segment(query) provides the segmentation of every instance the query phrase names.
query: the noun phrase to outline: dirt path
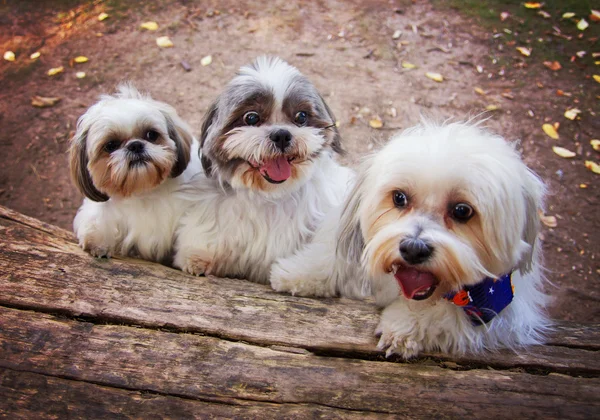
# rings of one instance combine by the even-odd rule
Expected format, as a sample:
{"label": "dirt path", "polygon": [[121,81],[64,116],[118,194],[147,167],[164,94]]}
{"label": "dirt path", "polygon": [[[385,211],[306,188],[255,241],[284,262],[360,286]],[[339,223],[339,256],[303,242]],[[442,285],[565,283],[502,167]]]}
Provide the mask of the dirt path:
{"label": "dirt path", "polygon": [[[547,213],[557,217],[558,227],[544,229],[543,236],[552,294],[558,298],[552,312],[556,317],[581,321],[600,321],[600,293],[598,189],[600,177],[585,169],[582,160],[600,160],[598,153],[589,148],[589,139],[600,137],[599,128],[587,107],[597,107],[596,93],[579,86],[574,74],[566,81],[548,70],[520,65],[518,59],[495,58],[496,40],[470,20],[428,4],[392,3],[381,1],[358,3],[324,0],[316,2],[274,1],[265,9],[257,0],[240,7],[239,2],[205,2],[200,8],[183,1],[153,1],[145,7],[125,6],[125,1],[87,2],[65,0],[58,19],[55,11],[27,9],[28,0],[17,6],[5,6],[0,21],[0,49],[16,51],[17,61],[0,63],[0,152],[4,158],[0,171],[0,204],[69,229],[81,199],[69,182],[65,152],[77,118],[101,93],[110,92],[119,81],[127,79],[173,106],[199,131],[202,116],[213,99],[238,68],[262,53],[280,55],[312,79],[337,115],[349,154],[344,161],[350,165],[396,130],[418,123],[421,113],[439,118],[474,116],[493,104],[500,109],[490,113],[489,126],[510,139],[520,139],[525,159],[551,186]],[[571,88],[575,95],[580,94],[584,117],[575,123],[560,117],[573,98],[556,97],[555,90]],[[559,142],[544,135],[540,127],[547,119],[563,123]],[[31,107],[31,96],[61,97],[57,106],[42,109]],[[567,161],[552,154],[553,144],[576,150],[579,156]],[[158,48],[154,39],[168,34],[175,46],[167,49]],[[141,21],[158,21],[159,31],[153,32],[138,29]],[[69,60],[80,55],[88,56],[90,62],[69,67]],[[383,129],[371,129],[367,121],[376,117],[383,119]],[[445,79],[441,84],[424,76],[426,72],[439,72]],[[48,69],[64,65],[65,71],[56,77],[47,76]],[[109,18],[99,23],[97,16],[102,11],[109,12]],[[211,65],[201,66],[202,57],[212,55]],[[38,50],[43,54],[32,62],[28,55]],[[86,71],[85,79],[76,79],[75,71]],[[180,63],[184,59],[192,68],[187,73]],[[418,66],[413,69],[403,68],[403,62]],[[486,94],[477,94],[473,88],[480,87]]]}

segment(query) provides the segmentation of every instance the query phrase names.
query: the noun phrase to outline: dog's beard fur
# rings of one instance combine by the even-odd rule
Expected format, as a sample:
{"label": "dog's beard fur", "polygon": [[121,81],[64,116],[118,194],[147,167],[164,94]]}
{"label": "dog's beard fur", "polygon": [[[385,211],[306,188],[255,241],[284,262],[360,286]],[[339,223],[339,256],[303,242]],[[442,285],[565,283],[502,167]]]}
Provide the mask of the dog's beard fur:
{"label": "dog's beard fur", "polygon": [[[335,119],[327,106],[312,84],[294,68],[276,58],[261,57],[252,65],[241,69],[239,74],[229,85],[212,107],[204,124],[202,136],[203,161],[208,175],[217,177],[222,184],[226,184],[236,189],[246,189],[271,197],[277,197],[297,190],[312,176],[315,162],[323,153],[340,152],[339,135],[335,126]],[[273,182],[265,168],[266,163],[280,160],[284,172],[289,171],[289,176],[285,175]],[[278,130],[286,130],[292,136],[289,145],[282,151],[269,137]],[[256,112],[261,121],[256,125],[247,125],[243,117],[250,112]],[[297,112],[305,112],[308,118],[305,124],[294,123]]]}

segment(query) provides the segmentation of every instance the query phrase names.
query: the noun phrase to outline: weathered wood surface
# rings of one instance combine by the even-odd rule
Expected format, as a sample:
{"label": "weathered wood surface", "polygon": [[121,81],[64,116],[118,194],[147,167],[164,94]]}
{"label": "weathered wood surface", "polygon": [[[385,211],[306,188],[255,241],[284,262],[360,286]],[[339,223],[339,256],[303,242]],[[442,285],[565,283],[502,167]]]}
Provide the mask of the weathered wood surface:
{"label": "weathered wood surface", "polygon": [[341,418],[396,415],[423,417],[506,416],[584,418],[600,413],[598,351],[600,347],[600,326],[560,323],[549,344],[518,355],[507,351],[475,357],[451,358],[433,354],[411,363],[387,360],[375,348],[376,309],[368,302],[333,299],[306,299],[277,294],[267,287],[233,279],[195,278],[163,266],[129,259],[96,260],[81,252],[68,232],[0,207],[0,416],[8,412],[11,418],[52,417],[97,417],[117,415],[130,418],[142,418],[152,414],[170,417],[232,417]]}

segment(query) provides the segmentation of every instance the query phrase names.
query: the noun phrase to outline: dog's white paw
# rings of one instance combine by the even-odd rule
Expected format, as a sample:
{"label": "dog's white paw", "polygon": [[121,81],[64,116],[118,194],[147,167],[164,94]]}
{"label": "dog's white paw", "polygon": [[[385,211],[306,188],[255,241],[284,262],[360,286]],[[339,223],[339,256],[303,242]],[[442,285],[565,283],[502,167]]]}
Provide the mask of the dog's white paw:
{"label": "dog's white paw", "polygon": [[285,292],[297,296],[329,297],[333,296],[327,281],[309,277],[309,275],[294,275],[281,267],[280,265],[276,263],[271,270],[270,283],[272,288],[278,292]]}
{"label": "dog's white paw", "polygon": [[386,357],[396,354],[407,360],[418,356],[424,349],[420,339],[418,337],[418,326],[415,322],[412,328],[407,324],[411,322],[410,318],[403,321],[391,320],[387,317],[385,309],[379,324],[375,332],[376,335],[380,337],[377,347],[378,350],[386,352]]}
{"label": "dog's white paw", "polygon": [[210,272],[212,262],[212,258],[209,257],[208,253],[201,251],[197,251],[192,253],[183,259],[183,261],[179,264],[175,263],[185,272],[197,276],[207,275],[211,273]]}
{"label": "dog's white paw", "polygon": [[115,254],[115,249],[114,245],[105,241],[99,239],[91,235],[89,235],[80,239],[80,247],[94,257],[99,258],[109,258]]}

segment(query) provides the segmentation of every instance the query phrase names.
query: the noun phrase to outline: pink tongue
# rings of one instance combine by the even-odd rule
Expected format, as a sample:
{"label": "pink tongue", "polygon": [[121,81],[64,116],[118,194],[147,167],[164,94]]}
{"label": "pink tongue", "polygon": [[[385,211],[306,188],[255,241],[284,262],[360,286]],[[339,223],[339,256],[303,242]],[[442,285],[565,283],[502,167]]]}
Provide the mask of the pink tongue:
{"label": "pink tongue", "polygon": [[395,275],[395,277],[399,284],[405,297],[408,299],[412,299],[416,293],[422,290],[425,290],[430,287],[436,285],[437,281],[435,277],[431,273],[419,271],[413,268],[399,268]]}
{"label": "pink tongue", "polygon": [[264,176],[265,175],[272,180],[278,182],[284,181],[288,179],[291,175],[291,166],[288,160],[285,156],[281,156],[267,161],[262,165],[259,168],[260,173]]}

